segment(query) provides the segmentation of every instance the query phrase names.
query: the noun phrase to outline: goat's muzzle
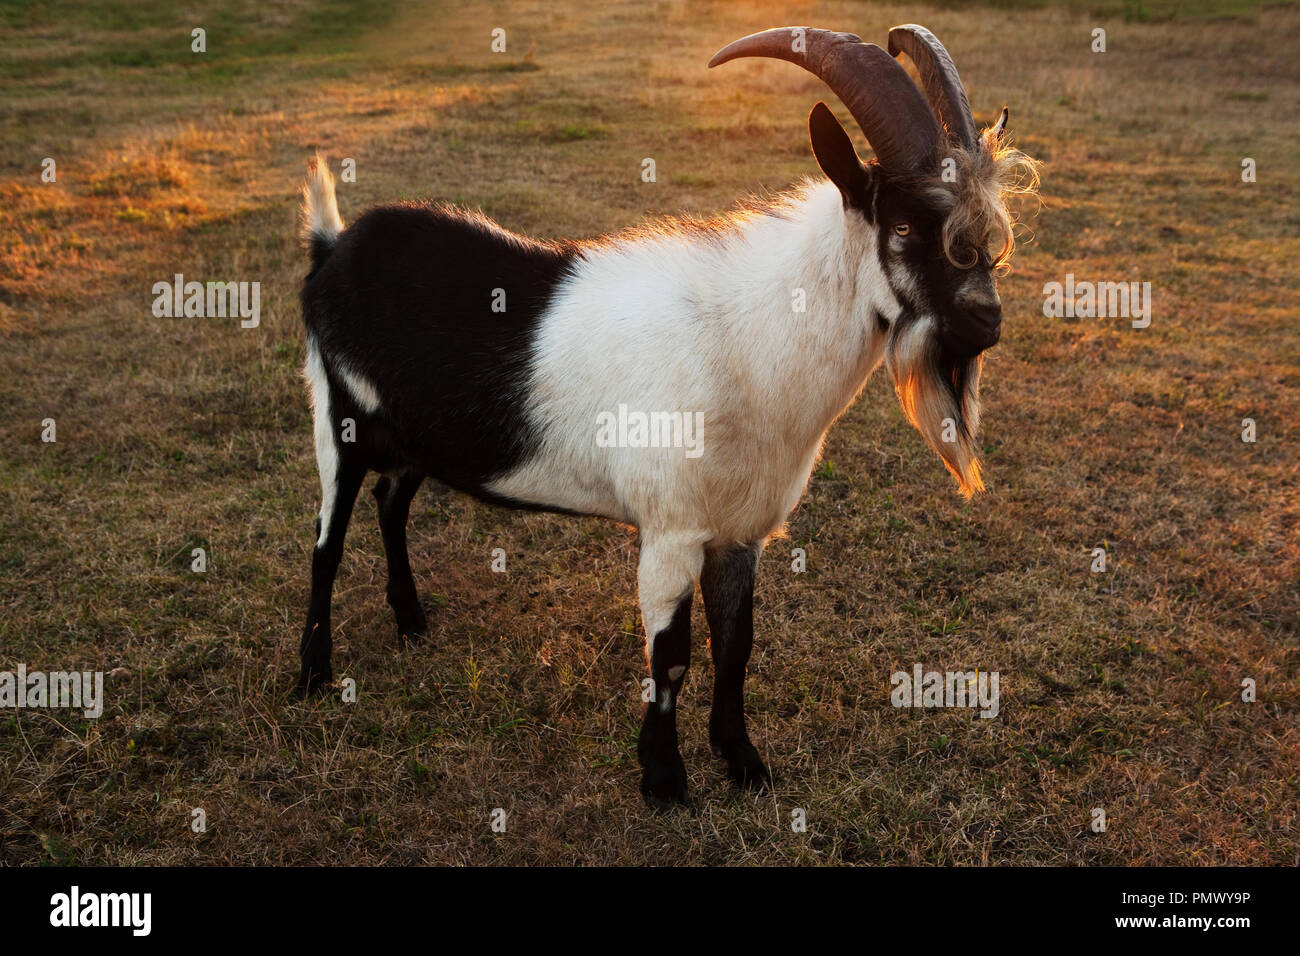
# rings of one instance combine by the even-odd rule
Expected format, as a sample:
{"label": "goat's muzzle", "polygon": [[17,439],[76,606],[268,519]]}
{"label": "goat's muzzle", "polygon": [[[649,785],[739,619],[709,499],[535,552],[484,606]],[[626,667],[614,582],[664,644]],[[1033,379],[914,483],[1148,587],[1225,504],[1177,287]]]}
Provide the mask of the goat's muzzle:
{"label": "goat's muzzle", "polygon": [[950,355],[959,358],[971,358],[992,347],[1000,340],[1002,313],[1000,301],[996,299],[958,302],[954,315],[944,323],[944,344]]}

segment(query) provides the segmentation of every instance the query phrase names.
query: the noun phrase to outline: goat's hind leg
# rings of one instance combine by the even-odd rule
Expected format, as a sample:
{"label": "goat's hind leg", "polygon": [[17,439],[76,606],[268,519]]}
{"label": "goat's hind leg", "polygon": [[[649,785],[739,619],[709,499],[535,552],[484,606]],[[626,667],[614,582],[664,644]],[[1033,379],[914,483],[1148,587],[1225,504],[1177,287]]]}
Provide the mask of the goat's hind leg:
{"label": "goat's hind leg", "polygon": [[315,449],[322,490],[321,510],[317,522],[317,539],[312,556],[312,581],[309,608],[300,646],[301,666],[298,689],[303,695],[320,689],[332,682],[330,612],[333,583],[343,552],[344,539],[355,500],[367,469],[366,463],[356,444],[341,441],[341,421],[335,420],[330,383],[316,343],[309,335],[306,375],[312,388]]}
{"label": "goat's hind leg", "polygon": [[399,639],[404,642],[417,643],[427,635],[427,621],[416,590],[409,560],[406,532],[410,505],[424,478],[423,473],[405,472],[394,478],[382,476],[372,490],[377,502],[380,527],[388,564],[387,599],[395,614]]}
{"label": "goat's hind leg", "polygon": [[[345,534],[356,498],[366,471],[364,464],[354,458],[336,456],[332,462],[327,457],[320,462],[325,490],[321,513],[317,520],[318,538],[312,554],[312,582],[309,610],[301,642],[301,667],[298,690],[303,694],[315,692],[332,682],[330,612],[333,585],[343,551]],[[332,465],[332,480],[328,476]]]}

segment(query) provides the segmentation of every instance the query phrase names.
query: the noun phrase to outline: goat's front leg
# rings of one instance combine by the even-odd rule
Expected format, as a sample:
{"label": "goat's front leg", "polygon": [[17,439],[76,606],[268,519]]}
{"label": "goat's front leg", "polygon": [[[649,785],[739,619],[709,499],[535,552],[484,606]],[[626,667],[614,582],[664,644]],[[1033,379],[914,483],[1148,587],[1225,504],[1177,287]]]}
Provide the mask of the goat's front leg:
{"label": "goat's front leg", "polygon": [[678,747],[676,704],[690,660],[690,617],[693,595],[703,559],[702,535],[686,533],[648,535],[643,531],[638,577],[639,596],[647,639],[647,650],[653,690],[648,703],[638,743],[638,758],[643,770],[641,791],[649,805],[662,811],[688,802],[686,772]]}
{"label": "goat's front leg", "polygon": [[770,775],[747,733],[743,709],[743,689],[753,636],[753,593],[759,545],[753,544],[747,547],[706,553],[701,579],[701,589],[710,631],[710,645],[714,668],[714,687],[710,726],[710,742],[713,752],[727,761],[729,775],[736,784],[756,790],[770,784]]}

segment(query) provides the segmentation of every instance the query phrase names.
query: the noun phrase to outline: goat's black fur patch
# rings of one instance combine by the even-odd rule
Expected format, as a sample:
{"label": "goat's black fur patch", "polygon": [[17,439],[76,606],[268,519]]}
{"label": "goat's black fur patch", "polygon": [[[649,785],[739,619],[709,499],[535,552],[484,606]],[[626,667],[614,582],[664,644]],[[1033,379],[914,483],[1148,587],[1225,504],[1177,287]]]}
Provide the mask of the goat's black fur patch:
{"label": "goat's black fur patch", "polygon": [[[366,213],[332,243],[311,242],[313,269],[302,289],[303,316],[329,374],[333,417],[355,417],[357,442],[339,447],[344,457],[360,457],[368,469],[417,471],[486,500],[500,502],[483,485],[523,463],[536,449],[538,438],[526,418],[531,352],[541,317],[579,252],[573,244],[540,242],[513,234],[477,216],[442,206],[382,206]],[[372,384],[380,397],[379,411],[367,415],[343,386],[338,364]],[[492,309],[504,294],[504,312]]]}

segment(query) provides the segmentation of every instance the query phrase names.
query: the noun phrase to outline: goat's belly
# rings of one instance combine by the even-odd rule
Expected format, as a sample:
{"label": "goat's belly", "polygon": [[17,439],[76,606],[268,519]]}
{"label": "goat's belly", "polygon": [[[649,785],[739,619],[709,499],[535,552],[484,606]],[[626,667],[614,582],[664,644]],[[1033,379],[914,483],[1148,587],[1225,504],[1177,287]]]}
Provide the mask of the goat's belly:
{"label": "goat's belly", "polygon": [[767,467],[738,454],[724,454],[722,449],[715,450],[716,457],[688,458],[673,449],[574,447],[563,449],[553,446],[513,471],[483,486],[488,494],[535,507],[607,517],[652,532],[689,530],[704,532],[710,546],[723,547],[763,540],[782,530],[789,515],[803,494],[817,449],[785,467]]}
{"label": "goat's belly", "polygon": [[537,508],[604,517],[632,524],[634,520],[619,500],[612,485],[604,475],[593,469],[576,468],[552,454],[542,453],[512,471],[484,484],[484,490],[493,496]]}

